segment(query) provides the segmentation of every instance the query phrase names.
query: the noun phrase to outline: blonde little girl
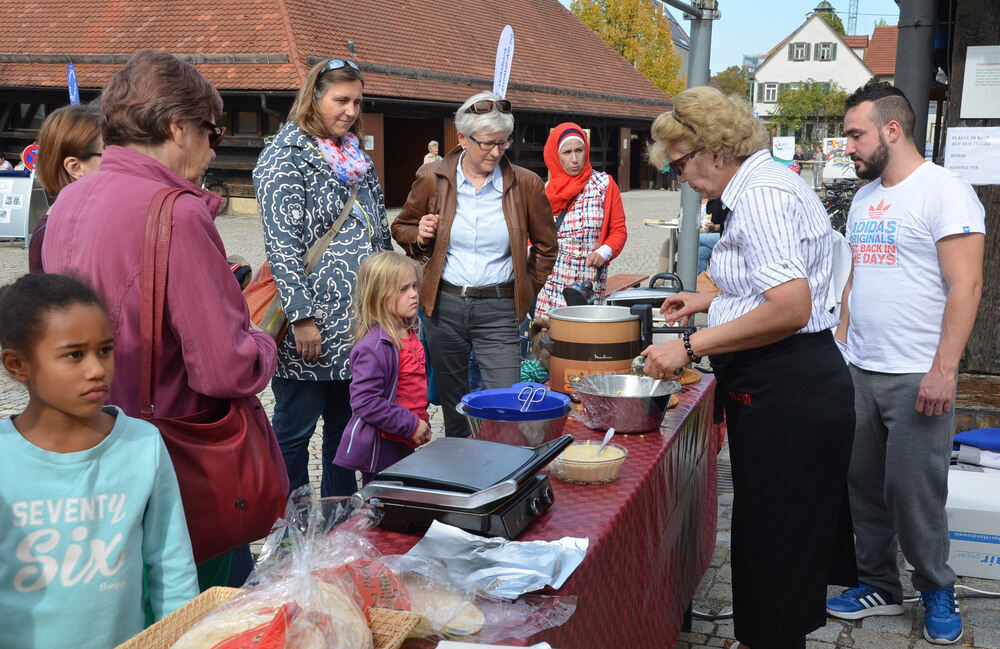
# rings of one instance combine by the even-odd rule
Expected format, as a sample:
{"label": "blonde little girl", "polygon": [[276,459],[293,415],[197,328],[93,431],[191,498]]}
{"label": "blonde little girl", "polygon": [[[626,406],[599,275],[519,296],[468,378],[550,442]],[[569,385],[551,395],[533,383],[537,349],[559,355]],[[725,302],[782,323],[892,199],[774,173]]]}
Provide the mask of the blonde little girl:
{"label": "blonde little girl", "polygon": [[416,334],[419,284],[419,265],[398,252],[382,251],[369,256],[360,266],[356,298],[355,345],[350,355],[351,372],[350,399],[352,415],[344,432],[334,462],[339,466],[361,471],[363,484],[369,482],[374,475],[412,452],[414,448],[430,440],[431,431],[427,411],[427,385],[424,349]]}

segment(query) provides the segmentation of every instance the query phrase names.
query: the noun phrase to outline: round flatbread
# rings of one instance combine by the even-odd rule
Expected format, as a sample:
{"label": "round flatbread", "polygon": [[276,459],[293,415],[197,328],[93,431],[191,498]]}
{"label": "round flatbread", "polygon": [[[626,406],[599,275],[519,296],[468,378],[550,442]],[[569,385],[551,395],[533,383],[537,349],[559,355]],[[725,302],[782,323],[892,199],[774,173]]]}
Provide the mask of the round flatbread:
{"label": "round flatbread", "polygon": [[435,635],[454,637],[473,635],[481,630],[485,621],[482,611],[472,603],[466,602],[458,595],[447,591],[420,586],[407,582],[407,587],[410,597],[412,611],[421,615],[421,620],[408,637],[425,637]]}
{"label": "round flatbread", "polygon": [[678,381],[681,385],[688,385],[697,383],[702,379],[702,374],[698,371],[691,368],[684,368],[682,373]]}
{"label": "round flatbread", "polygon": [[679,404],[679,399],[677,395],[670,395],[670,399],[669,399],[667,408],[669,409],[675,407]]}

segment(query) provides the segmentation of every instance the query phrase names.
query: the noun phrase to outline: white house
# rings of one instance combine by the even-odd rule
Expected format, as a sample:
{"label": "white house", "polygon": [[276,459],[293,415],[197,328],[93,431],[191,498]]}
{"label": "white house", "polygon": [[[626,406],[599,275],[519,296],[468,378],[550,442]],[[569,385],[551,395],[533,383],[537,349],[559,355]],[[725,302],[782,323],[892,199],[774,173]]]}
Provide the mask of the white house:
{"label": "white house", "polygon": [[834,31],[817,10],[802,25],[775,47],[757,67],[752,92],[753,109],[762,120],[767,120],[774,110],[779,92],[786,88],[795,88],[807,81],[811,80],[822,84],[828,88],[834,83],[849,92],[862,85],[875,75],[863,60],[864,48],[856,37],[842,37]]}

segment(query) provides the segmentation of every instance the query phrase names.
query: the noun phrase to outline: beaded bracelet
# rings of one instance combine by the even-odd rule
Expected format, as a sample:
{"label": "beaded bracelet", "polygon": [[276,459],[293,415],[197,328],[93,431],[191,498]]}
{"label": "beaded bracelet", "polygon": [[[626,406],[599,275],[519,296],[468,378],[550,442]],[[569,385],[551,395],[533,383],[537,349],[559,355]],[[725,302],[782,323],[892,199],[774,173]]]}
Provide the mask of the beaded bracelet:
{"label": "beaded bracelet", "polygon": [[683,334],[683,343],[687,354],[689,358],[692,362],[696,364],[701,362],[701,357],[696,355],[693,351],[690,342],[690,332],[685,331]]}

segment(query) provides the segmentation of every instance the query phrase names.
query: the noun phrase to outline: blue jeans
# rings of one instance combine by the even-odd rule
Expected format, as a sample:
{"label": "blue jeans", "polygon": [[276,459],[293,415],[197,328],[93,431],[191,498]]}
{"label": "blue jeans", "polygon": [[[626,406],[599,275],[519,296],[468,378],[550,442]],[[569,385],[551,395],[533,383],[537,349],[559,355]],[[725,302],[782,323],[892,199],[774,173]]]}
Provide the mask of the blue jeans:
{"label": "blue jeans", "polygon": [[272,423],[286,466],[292,490],[309,482],[308,472],[309,444],[319,418],[323,416],[322,465],[321,496],[347,496],[356,492],[358,488],[354,471],[333,464],[342,434],[351,415],[349,387],[351,381],[304,381],[282,378],[275,376],[270,383],[276,400]]}
{"label": "blue jeans", "polygon": [[713,248],[720,239],[721,234],[717,232],[699,233],[698,266],[698,275],[707,269],[711,256]]}

